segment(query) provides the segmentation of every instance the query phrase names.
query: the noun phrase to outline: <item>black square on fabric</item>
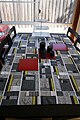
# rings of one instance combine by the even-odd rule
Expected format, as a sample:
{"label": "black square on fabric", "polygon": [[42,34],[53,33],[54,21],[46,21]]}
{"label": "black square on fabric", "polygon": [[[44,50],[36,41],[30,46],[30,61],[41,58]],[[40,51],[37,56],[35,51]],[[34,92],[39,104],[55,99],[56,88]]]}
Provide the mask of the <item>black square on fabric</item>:
{"label": "black square on fabric", "polygon": [[56,104],[56,97],[54,96],[42,96],[41,99],[41,104],[45,105],[48,104]]}
{"label": "black square on fabric", "polygon": [[5,85],[7,80],[7,78],[0,78],[0,90],[4,90]]}
{"label": "black square on fabric", "polygon": [[13,62],[12,71],[17,71],[18,65],[18,63],[14,63]]}
{"label": "black square on fabric", "polygon": [[23,80],[21,90],[24,91],[34,91],[35,89],[35,81],[33,80]]}
{"label": "black square on fabric", "polygon": [[78,72],[74,64],[66,64],[66,67],[69,73],[71,71],[74,73],[78,73]]}
{"label": "black square on fabric", "polygon": [[63,92],[59,91],[57,91],[57,96],[63,96]]}
{"label": "black square on fabric", "polygon": [[3,100],[1,105],[17,105],[17,100],[13,100],[15,99],[11,100]]}
{"label": "black square on fabric", "polygon": [[60,84],[62,91],[73,91],[72,87],[70,83],[69,79],[63,79],[65,80],[59,79]]}

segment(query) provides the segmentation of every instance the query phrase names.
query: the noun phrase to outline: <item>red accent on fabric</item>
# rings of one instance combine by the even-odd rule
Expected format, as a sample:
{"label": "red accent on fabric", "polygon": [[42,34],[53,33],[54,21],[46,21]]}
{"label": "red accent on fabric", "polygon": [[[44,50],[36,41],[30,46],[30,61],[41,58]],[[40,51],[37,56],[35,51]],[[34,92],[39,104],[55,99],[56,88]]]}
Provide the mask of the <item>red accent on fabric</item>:
{"label": "red accent on fabric", "polygon": [[34,58],[35,59],[31,58],[27,58],[29,59],[21,59],[19,60],[18,69],[20,71],[38,71],[38,59]]}
{"label": "red accent on fabric", "polygon": [[42,58],[40,52],[39,54],[39,59],[56,59],[56,58],[55,54],[54,57],[51,57],[49,53],[46,54],[46,58]]}
{"label": "red accent on fabric", "polygon": [[47,59],[56,59],[56,56],[52,57],[51,57],[49,53],[47,53],[46,58]]}

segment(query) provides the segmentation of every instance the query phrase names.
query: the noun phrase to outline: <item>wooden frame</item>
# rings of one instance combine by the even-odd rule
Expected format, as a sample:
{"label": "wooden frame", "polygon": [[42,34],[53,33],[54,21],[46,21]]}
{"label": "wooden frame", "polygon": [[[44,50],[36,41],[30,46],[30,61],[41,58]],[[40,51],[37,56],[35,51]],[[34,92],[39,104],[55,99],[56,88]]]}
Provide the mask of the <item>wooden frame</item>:
{"label": "wooden frame", "polygon": [[80,35],[80,16],[79,14],[79,18],[77,26],[77,31]]}
{"label": "wooden frame", "polygon": [[[75,7],[76,6],[73,14],[74,14],[73,20],[72,23],[72,28],[75,32],[76,31],[78,23],[80,12],[80,0],[76,0],[75,5],[76,3]],[[74,37],[75,36],[71,35],[71,38],[74,39]]]}

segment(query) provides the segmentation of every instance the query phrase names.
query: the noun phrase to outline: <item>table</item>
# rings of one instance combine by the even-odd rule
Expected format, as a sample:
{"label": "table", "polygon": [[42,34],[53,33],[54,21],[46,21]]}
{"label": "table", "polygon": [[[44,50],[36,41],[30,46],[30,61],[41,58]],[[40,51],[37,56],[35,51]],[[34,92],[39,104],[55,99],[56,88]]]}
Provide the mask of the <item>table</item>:
{"label": "table", "polygon": [[[70,117],[75,116],[79,116],[80,114],[80,79],[80,55],[72,44],[70,40],[63,34],[51,34],[51,38],[50,39],[46,39],[47,45],[55,43],[65,43],[68,48],[68,51],[56,50],[55,53],[56,59],[39,59],[38,51],[39,47],[39,42],[41,41],[41,37],[39,40],[39,37],[34,39],[30,37],[33,34],[20,34],[20,33],[15,36],[11,49],[5,59],[5,63],[1,71],[0,76],[0,116],[5,117],[43,117],[48,116],[46,117],[55,116],[53,117],[68,116]],[[16,68],[18,68],[19,60],[22,59],[38,59],[38,71],[29,71],[23,70],[25,71],[20,71]]]}

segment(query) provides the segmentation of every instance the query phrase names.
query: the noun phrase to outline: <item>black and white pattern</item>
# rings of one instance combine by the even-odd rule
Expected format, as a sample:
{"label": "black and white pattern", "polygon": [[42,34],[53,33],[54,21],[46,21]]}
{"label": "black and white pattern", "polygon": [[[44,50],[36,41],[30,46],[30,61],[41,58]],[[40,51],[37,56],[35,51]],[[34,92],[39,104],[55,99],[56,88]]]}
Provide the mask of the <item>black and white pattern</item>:
{"label": "black and white pattern", "polygon": [[[55,53],[56,59],[39,59],[38,48],[39,50],[39,38],[29,38],[31,37],[30,33],[29,36],[27,33],[24,37],[24,34],[21,34],[20,37],[15,38],[13,42],[13,44],[8,54],[5,59],[5,63],[1,71],[0,76],[0,104],[3,105],[34,105],[57,104],[80,104],[80,55],[74,47],[66,36],[67,35],[60,35],[51,34],[51,38],[45,38],[46,44],[47,45],[55,43],[65,43],[68,48],[68,51],[54,51]],[[21,72],[17,70],[19,61],[20,58],[38,58],[38,71],[23,71]]]}

